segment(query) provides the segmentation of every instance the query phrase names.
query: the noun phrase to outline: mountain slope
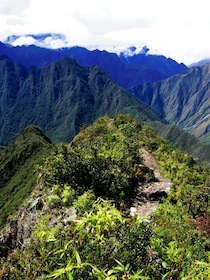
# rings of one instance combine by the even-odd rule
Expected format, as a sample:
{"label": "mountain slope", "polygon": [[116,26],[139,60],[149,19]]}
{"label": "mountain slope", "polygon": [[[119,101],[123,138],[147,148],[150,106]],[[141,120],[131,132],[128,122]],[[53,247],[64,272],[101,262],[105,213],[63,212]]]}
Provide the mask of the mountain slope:
{"label": "mountain slope", "polygon": [[176,75],[165,80],[151,84],[139,85],[131,90],[132,94],[140,100],[149,105],[163,116],[168,121],[194,134],[195,136],[208,139],[210,131],[210,64],[207,64],[201,67],[193,67],[183,74]]}
{"label": "mountain slope", "polygon": [[31,126],[24,129],[11,145],[3,149],[0,154],[0,175],[1,173],[0,182],[0,228],[8,216],[13,213],[13,212],[30,193],[35,184],[38,176],[34,173],[35,165],[41,163],[43,158],[48,154],[51,148],[51,141],[36,127]]}
{"label": "mountain slope", "polygon": [[[198,166],[193,158],[169,145],[166,141],[156,135],[155,131],[135,121],[129,116],[118,115],[113,119],[104,117],[79,133],[69,145],[58,145],[48,156],[38,170],[40,174],[38,184],[29,197],[20,206],[19,210],[10,217],[9,224],[2,230],[0,238],[0,276],[2,280],[12,279],[76,279],[80,280],[109,279],[208,279],[210,266],[208,260],[210,250],[209,213],[210,209],[209,182],[210,171],[207,167]],[[146,220],[135,215],[126,202],[134,199],[146,205],[149,199],[156,201],[160,191],[152,196],[148,192],[148,188],[156,188],[158,174],[147,166],[154,167],[153,163],[158,166],[158,171],[166,178],[170,179],[172,183],[170,190],[159,203],[158,209]],[[146,183],[148,187],[145,193],[136,192],[136,188],[140,189]],[[145,162],[145,153],[150,156]],[[152,165],[148,161],[153,160]]]}
{"label": "mountain slope", "polygon": [[149,124],[152,127],[156,130],[159,135],[173,144],[173,146],[183,151],[187,152],[187,153],[195,158],[197,158],[200,163],[204,163],[205,162],[209,167],[210,163],[210,144],[206,143],[204,143],[198,138],[186,132],[174,125],[163,125],[157,122],[153,122]]}
{"label": "mountain slope", "polygon": [[91,123],[98,118],[107,114],[111,116],[118,112],[131,114],[140,120],[150,121],[157,120],[166,122],[147,106],[139,101],[114,83],[98,66],[86,67],[82,67],[74,60],[70,58],[64,58],[43,68],[31,67],[27,69],[5,57],[0,58],[0,101],[1,105],[0,112],[0,141],[1,145],[6,145],[25,127],[32,124],[36,125],[42,129],[54,142],[69,141],[79,130],[83,126]]}
{"label": "mountain slope", "polygon": [[166,58],[165,56],[161,55],[154,55],[149,53],[149,49],[145,46],[144,46],[141,51],[137,52],[135,47],[132,47],[128,48],[128,53],[124,52],[121,52],[119,56],[120,60],[124,63],[135,66],[143,65],[149,69],[154,69],[159,73],[160,73],[166,77],[172,76],[182,72],[186,72],[187,68],[183,63],[178,63],[174,60],[170,58]]}
{"label": "mountain slope", "polygon": [[205,58],[207,59],[203,59],[199,61],[193,63],[187,66],[190,67],[188,68],[198,66],[202,66],[208,63],[210,63],[210,58]]}
{"label": "mountain slope", "polygon": [[34,45],[17,47],[0,43],[0,54],[6,55],[15,61],[20,63],[27,67],[32,65],[42,67],[63,57],[73,57],[80,65],[87,66],[97,65],[101,68],[119,85],[127,89],[135,85],[147,82],[152,82],[166,78],[172,75],[186,71],[187,67],[183,64],[180,64],[173,60],[159,55],[139,54],[128,57],[121,53],[120,57],[116,54],[98,50],[90,51],[82,47],[73,47],[57,49],[48,49],[35,46]]}
{"label": "mountain slope", "polygon": [[[127,92],[119,87],[100,69],[96,66],[88,67],[83,67],[70,58],[60,60],[40,69],[35,67],[31,67],[27,69],[4,56],[0,60],[0,105],[0,145],[6,145],[14,139],[22,129],[28,125],[34,124],[41,128],[50,138],[54,142],[67,142],[73,138],[83,125],[88,125],[98,118],[105,115],[113,116],[116,112],[132,114],[137,120],[143,120],[152,123],[157,120],[165,124],[165,121],[144,103],[139,102]],[[176,135],[180,134],[179,141],[171,137],[167,132],[169,127],[155,124],[155,128],[163,135],[178,147],[185,150],[195,157],[208,161],[208,154],[205,147],[194,138],[187,134],[183,135],[182,131],[177,131]],[[194,149],[193,145],[200,148]],[[188,137],[188,141],[182,140]],[[190,141],[191,145],[186,144]],[[201,153],[197,152],[200,149]]]}

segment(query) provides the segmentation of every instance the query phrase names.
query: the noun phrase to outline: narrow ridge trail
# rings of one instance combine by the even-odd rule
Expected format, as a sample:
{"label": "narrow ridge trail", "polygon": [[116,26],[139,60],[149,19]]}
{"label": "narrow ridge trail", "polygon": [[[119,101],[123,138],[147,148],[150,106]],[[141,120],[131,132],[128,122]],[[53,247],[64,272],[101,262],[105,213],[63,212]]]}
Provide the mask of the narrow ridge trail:
{"label": "narrow ridge trail", "polygon": [[172,183],[170,179],[166,178],[160,174],[160,169],[158,164],[156,160],[152,154],[151,154],[143,148],[141,149],[140,150],[140,155],[143,159],[143,161],[144,165],[150,168],[154,173],[155,177],[158,180],[150,182],[149,182],[139,186],[137,192],[136,196],[133,201],[131,208],[131,215],[135,214],[142,218],[146,219],[150,219],[150,214],[156,210],[160,201],[163,197],[167,197],[167,193],[170,189]]}

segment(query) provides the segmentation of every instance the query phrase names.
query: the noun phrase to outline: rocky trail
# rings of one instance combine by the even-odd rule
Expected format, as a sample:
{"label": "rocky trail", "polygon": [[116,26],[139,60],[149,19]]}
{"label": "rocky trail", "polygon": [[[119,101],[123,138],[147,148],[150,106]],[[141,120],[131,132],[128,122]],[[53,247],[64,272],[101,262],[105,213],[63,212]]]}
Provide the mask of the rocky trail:
{"label": "rocky trail", "polygon": [[150,168],[154,173],[156,180],[156,181],[149,182],[139,186],[137,192],[136,196],[133,201],[131,208],[131,215],[137,214],[140,218],[149,219],[152,212],[156,210],[158,205],[160,201],[163,197],[167,197],[167,193],[170,189],[172,182],[167,178],[163,177],[160,173],[159,167],[157,162],[153,155],[152,155],[144,149],[140,149],[140,154],[143,158],[144,165]]}

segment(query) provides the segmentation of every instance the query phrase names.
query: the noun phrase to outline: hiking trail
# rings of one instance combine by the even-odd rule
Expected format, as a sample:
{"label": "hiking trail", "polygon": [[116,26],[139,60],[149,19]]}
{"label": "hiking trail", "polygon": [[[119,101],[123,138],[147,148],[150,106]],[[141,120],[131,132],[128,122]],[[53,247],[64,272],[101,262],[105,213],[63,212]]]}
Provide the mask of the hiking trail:
{"label": "hiking trail", "polygon": [[160,201],[163,197],[167,197],[167,193],[170,189],[172,183],[170,179],[166,178],[160,174],[160,169],[158,164],[156,160],[152,154],[151,154],[143,148],[141,149],[140,150],[140,155],[143,159],[143,164],[151,169],[154,173],[155,177],[157,180],[143,184],[138,187],[136,196],[133,201],[132,205],[130,209],[131,211],[131,215],[134,215],[134,213],[140,217],[141,218],[150,219],[150,214],[156,210]]}

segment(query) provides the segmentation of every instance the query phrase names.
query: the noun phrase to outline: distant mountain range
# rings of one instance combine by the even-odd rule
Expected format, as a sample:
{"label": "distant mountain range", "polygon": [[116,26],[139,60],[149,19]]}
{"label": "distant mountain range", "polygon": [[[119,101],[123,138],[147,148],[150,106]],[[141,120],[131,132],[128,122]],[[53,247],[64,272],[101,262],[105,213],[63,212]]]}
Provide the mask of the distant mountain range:
{"label": "distant mountain range", "polygon": [[[33,45],[17,47],[7,44],[0,43],[0,54],[4,54],[0,60],[0,100],[1,104],[0,117],[1,126],[0,131],[0,145],[6,145],[27,125],[34,124],[40,127],[54,142],[70,140],[84,124],[88,124],[104,114],[112,115],[117,112],[130,113],[140,119],[172,123],[210,144],[209,69],[208,65],[197,67],[187,68],[184,64],[180,64],[172,59],[157,55],[150,55],[147,46],[138,51],[134,46],[119,54],[96,50],[90,51],[85,48],[79,47],[52,49],[43,48]],[[44,34],[33,38],[42,42],[48,39],[49,34]],[[58,34],[54,36],[56,40],[65,40]],[[7,43],[11,43],[19,38],[11,37]],[[121,88],[130,89],[130,94]],[[172,138],[167,134],[168,139]]]}
{"label": "distant mountain range", "polygon": [[[54,62],[42,68],[38,68],[34,66],[26,68],[20,64],[13,61],[5,56],[1,56],[0,62],[0,146],[8,145],[18,134],[23,129],[27,126],[32,124],[38,127],[54,142],[69,142],[77,133],[82,127],[91,123],[100,117],[107,115],[112,117],[117,113],[121,113],[130,114],[141,122],[145,122],[154,127],[160,133],[165,133],[165,138],[188,152],[195,157],[198,157],[203,160],[208,159],[205,154],[209,147],[204,146],[196,139],[187,134],[183,137],[182,131],[177,128],[173,128],[173,135],[176,135],[176,139],[171,138],[171,134],[166,132],[171,130],[164,118],[149,106],[134,97],[111,80],[107,74],[97,66],[84,67],[80,65],[74,60],[70,58],[62,58],[60,61]],[[188,141],[182,141],[188,136]]]}
{"label": "distant mountain range", "polygon": [[[7,44],[0,43],[0,55],[6,55],[15,61],[20,63],[26,67],[33,65],[38,67],[42,67],[63,57],[70,57],[75,59],[81,66],[88,66],[97,65],[105,71],[117,84],[126,89],[130,88],[133,86],[147,82],[152,82],[164,79],[168,77],[187,70],[187,66],[182,63],[180,64],[173,60],[162,55],[154,55],[148,54],[147,48],[145,46],[139,53],[135,51],[134,47],[129,48],[129,56],[127,55],[128,51],[120,53],[120,55],[98,50],[91,51],[85,48],[76,46],[57,49],[51,49],[40,47],[34,45],[24,46],[14,46]],[[44,40],[45,37],[41,36],[38,40]],[[7,41],[12,43],[12,37]]]}
{"label": "distant mountain range", "polygon": [[210,139],[210,64],[204,64],[206,65],[191,68],[183,74],[176,75],[167,79],[153,83],[149,83],[132,88],[131,93],[140,100],[149,105],[159,113],[170,123],[174,124],[198,137],[202,138],[209,143]]}
{"label": "distant mountain range", "polygon": [[188,65],[189,69],[191,67],[199,66],[202,66],[208,63],[210,63],[210,58],[206,58],[206,59],[201,60],[197,62],[191,63],[193,64]]}
{"label": "distant mountain range", "polygon": [[79,65],[76,61],[71,58],[64,58],[57,62],[54,62],[42,68],[30,67],[27,69],[20,64],[13,61],[5,56],[0,57],[0,102],[1,106],[0,111],[0,145],[7,145],[22,129],[28,125],[33,124],[39,127],[55,142],[66,141],[70,141],[84,124],[89,124],[98,118],[106,114],[112,116],[116,113],[130,113],[139,120],[151,121],[158,120],[167,123],[161,117],[148,106],[139,101],[126,91],[113,82],[107,74],[97,66],[84,67]]}

